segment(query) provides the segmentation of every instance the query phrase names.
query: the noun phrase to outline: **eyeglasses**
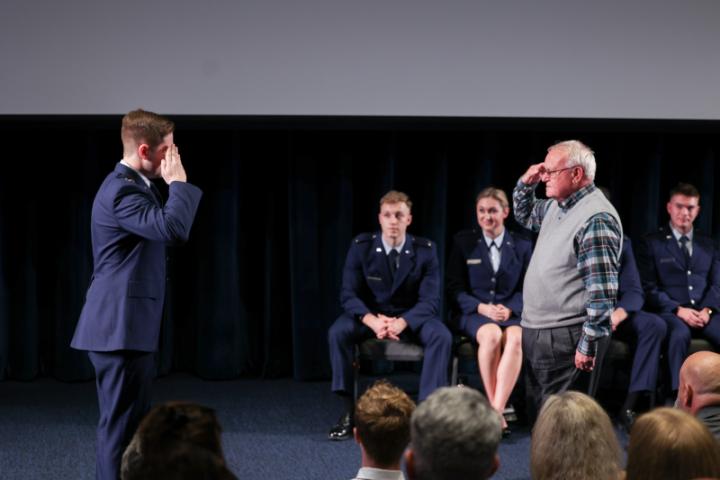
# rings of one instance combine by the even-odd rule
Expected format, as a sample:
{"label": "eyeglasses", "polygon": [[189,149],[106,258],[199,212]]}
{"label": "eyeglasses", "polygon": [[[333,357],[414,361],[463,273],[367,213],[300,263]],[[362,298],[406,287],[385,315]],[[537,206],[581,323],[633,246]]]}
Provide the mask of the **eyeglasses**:
{"label": "eyeglasses", "polygon": [[543,176],[550,178],[557,176],[560,172],[571,169],[577,167],[577,165],[572,166],[559,169],[553,170],[543,170],[540,175]]}

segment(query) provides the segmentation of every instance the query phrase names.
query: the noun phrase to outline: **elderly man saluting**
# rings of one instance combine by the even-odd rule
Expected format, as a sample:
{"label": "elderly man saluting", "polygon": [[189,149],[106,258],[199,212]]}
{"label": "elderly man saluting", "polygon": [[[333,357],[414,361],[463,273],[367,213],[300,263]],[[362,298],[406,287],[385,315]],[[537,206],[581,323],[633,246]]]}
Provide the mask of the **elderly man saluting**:
{"label": "elderly man saluting", "polygon": [[[527,390],[538,410],[547,396],[568,390],[581,390],[593,395],[599,378],[599,365],[609,340],[610,330],[610,317],[617,300],[619,259],[621,250],[622,228],[619,216],[611,204],[593,183],[596,169],[594,154],[587,146],[575,139],[551,146],[543,163],[532,165],[520,179],[513,192],[515,218],[520,224],[540,234],[525,277],[523,290],[522,347],[526,363]],[[547,199],[541,200],[534,198],[538,182],[545,182]]]}

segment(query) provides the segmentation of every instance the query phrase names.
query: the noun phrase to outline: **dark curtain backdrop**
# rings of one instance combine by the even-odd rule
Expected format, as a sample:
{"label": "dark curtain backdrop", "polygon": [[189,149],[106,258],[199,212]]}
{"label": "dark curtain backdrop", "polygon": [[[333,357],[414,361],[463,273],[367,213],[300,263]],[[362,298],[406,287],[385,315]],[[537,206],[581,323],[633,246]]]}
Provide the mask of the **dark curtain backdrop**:
{"label": "dark curtain backdrop", "polygon": [[[354,234],[377,229],[378,199],[390,188],[406,191],[414,201],[411,232],[437,241],[442,266],[447,258],[449,242],[456,231],[474,225],[474,197],[481,188],[493,183],[509,192],[529,164],[542,161],[548,145],[567,138],[579,138],[595,150],[598,162],[597,183],[609,187],[628,234],[635,239],[666,221],[667,190],[680,180],[696,184],[702,193],[702,209],[695,226],[717,238],[720,228],[720,192],[715,192],[716,162],[720,154],[720,122],[520,119],[176,117],[176,138],[190,181],[203,189],[204,195],[188,244],[170,250],[168,295],[159,355],[161,373],[184,371],[209,379],[229,379],[245,376],[293,376],[298,379],[328,379],[327,329],[340,312],[338,293],[345,253]],[[45,375],[68,381],[92,379],[93,372],[85,353],[68,348],[81,307],[92,267],[89,227],[91,203],[100,182],[122,156],[119,138],[120,116],[18,117],[0,117],[0,137],[5,155],[0,176],[0,378],[30,380]]]}

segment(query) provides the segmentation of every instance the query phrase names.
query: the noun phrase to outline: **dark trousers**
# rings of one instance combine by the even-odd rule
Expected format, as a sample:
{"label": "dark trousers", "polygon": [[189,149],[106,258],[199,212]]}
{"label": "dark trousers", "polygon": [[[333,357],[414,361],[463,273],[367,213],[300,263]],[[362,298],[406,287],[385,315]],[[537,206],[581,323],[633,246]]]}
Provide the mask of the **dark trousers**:
{"label": "dark trousers", "polygon": [[529,413],[530,418],[534,420],[546,398],[550,395],[570,390],[580,391],[594,397],[599,382],[602,364],[611,337],[604,337],[598,341],[595,366],[591,373],[580,370],[575,367],[575,355],[582,331],[582,323],[573,326],[543,329],[533,329],[523,328],[522,337],[522,345],[526,377],[526,393],[528,397]]}
{"label": "dark trousers", "polygon": [[667,333],[667,327],[663,319],[656,315],[642,311],[630,314],[626,320],[622,322],[612,336],[622,340],[628,340],[636,345],[633,358],[630,380],[629,393],[645,391],[654,392],[657,384],[661,349]]}
{"label": "dark trousers", "polygon": [[115,480],[119,478],[121,458],[139,423],[149,409],[151,396],[150,389],[155,372],[154,352],[115,351],[113,352],[87,352],[95,370],[100,417],[97,429],[96,464],[96,478],[103,480]]}
{"label": "dark trousers", "polygon": [[668,331],[667,338],[668,364],[672,387],[674,391],[678,390],[679,380],[679,371],[688,354],[691,338],[694,336],[707,339],[716,349],[720,347],[720,322],[717,317],[712,317],[709,323],[704,328],[692,328],[677,316],[671,313],[659,314],[667,324]]}
{"label": "dark trousers", "polygon": [[[437,388],[448,384],[448,368],[451,355],[452,341],[452,336],[446,326],[438,320],[428,320],[423,323],[417,331],[411,331],[409,325],[401,335],[401,339],[418,343],[424,347],[424,356],[420,381],[419,402],[425,398]],[[328,336],[332,374],[332,392],[351,393],[353,386],[353,373],[352,366],[354,346],[366,339],[374,337],[374,331],[348,314],[342,314],[329,329]]]}

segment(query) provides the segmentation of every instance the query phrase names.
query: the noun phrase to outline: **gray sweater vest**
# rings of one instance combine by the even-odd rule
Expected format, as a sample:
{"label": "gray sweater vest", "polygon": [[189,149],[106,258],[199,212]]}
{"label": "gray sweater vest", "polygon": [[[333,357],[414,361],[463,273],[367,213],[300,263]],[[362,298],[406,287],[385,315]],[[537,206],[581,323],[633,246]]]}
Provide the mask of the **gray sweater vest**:
{"label": "gray sweater vest", "polygon": [[602,212],[609,213],[620,223],[619,216],[614,208],[599,190],[595,190],[584,197],[564,214],[556,201],[552,202],[543,220],[536,245],[524,279],[523,296],[522,326],[533,329],[562,327],[584,322],[587,316],[586,306],[587,294],[582,277],[577,267],[577,257],[574,247],[575,236],[591,217]]}

